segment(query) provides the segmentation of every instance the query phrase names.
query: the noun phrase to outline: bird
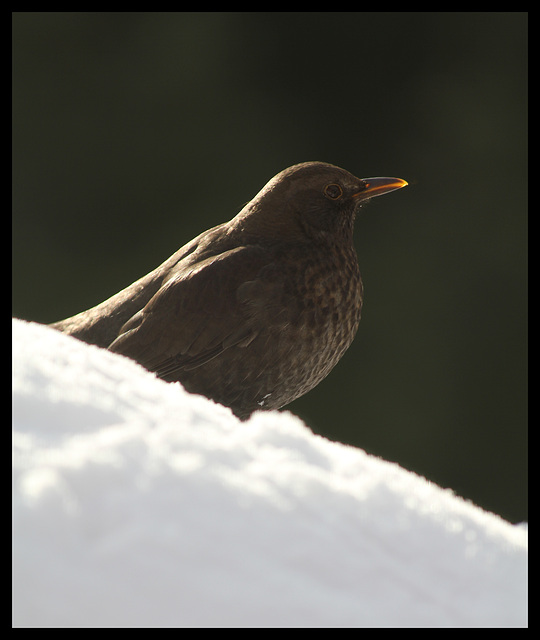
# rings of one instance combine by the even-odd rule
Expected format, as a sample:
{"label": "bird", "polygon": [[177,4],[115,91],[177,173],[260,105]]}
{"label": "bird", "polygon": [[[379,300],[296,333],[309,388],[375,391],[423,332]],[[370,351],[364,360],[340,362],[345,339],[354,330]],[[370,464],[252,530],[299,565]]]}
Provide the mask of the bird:
{"label": "bird", "polygon": [[312,161],[293,165],[277,174],[229,221],[209,229],[183,246],[153,271],[97,306],[49,326],[83,341],[131,358],[166,382],[180,382],[188,392],[201,394],[231,409],[243,421],[259,410],[280,409],[314,388],[329,374],[353,341],[359,325],[363,301],[363,285],[353,239],[354,220],[360,207],[372,198],[408,185],[404,179],[381,177],[359,179],[346,170],[326,162]]}

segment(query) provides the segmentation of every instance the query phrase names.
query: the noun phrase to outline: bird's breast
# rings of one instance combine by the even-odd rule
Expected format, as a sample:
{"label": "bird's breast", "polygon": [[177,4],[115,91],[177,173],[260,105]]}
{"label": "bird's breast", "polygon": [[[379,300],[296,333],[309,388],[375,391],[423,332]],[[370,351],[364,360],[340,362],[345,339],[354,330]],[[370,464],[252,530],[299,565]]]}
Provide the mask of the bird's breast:
{"label": "bird's breast", "polygon": [[346,349],[352,341],[359,324],[362,305],[362,284],[356,256],[334,256],[318,264],[311,264],[306,268],[305,277],[305,330],[313,332],[314,337],[325,342],[317,346],[326,352],[341,348]]}
{"label": "bird's breast", "polygon": [[363,288],[356,254],[353,247],[349,250],[340,248],[321,254],[305,255],[300,259],[287,260],[283,267],[283,280],[286,284],[283,291],[283,309],[289,310],[285,315],[287,322],[283,324],[275,343],[277,352],[281,354],[283,367],[288,361],[291,372],[291,380],[297,388],[294,395],[301,395],[321,381],[334,367],[352,342],[358,328],[361,313]]}

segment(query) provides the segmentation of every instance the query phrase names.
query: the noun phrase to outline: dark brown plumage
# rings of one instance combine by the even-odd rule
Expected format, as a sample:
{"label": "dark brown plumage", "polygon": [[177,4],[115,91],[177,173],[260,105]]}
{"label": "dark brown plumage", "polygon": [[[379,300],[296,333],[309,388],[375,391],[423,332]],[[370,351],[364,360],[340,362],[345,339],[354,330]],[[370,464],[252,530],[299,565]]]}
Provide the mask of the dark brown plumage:
{"label": "dark brown plumage", "polygon": [[55,329],[132,358],[167,381],[180,381],[188,391],[202,394],[229,407],[243,420],[257,409],[279,409],[313,388],[329,373],[352,342],[358,326],[362,305],[362,283],[353,242],[353,223],[360,202],[406,185],[405,181],[394,178],[359,179],[341,168],[321,162],[308,162],[288,168],[274,177],[233,219],[205,232],[184,246],[154,271],[94,308],[52,325]]}

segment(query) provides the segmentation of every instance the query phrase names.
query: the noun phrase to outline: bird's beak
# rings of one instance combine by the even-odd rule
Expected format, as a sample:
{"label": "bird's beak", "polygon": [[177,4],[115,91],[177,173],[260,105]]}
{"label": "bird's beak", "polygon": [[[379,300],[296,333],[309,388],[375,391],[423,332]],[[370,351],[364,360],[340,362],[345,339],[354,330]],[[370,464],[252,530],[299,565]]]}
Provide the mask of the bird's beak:
{"label": "bird's beak", "polygon": [[362,200],[385,194],[408,185],[408,184],[405,180],[397,178],[381,177],[362,179],[361,182],[365,185],[363,188],[353,195],[353,197]]}

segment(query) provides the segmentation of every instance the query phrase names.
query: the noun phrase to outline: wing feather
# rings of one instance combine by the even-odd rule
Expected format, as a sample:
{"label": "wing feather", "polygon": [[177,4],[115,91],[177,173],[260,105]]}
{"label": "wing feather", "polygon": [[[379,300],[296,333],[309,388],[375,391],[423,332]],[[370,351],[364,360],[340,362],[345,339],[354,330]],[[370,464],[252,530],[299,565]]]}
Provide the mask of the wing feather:
{"label": "wing feather", "polygon": [[[108,349],[132,358],[164,379],[178,379],[178,373],[200,367],[234,345],[247,346],[261,331],[261,313],[266,309],[277,307],[267,284],[261,280],[261,275],[272,262],[273,253],[256,245],[236,248],[188,267],[184,270],[178,269],[170,279],[165,281],[157,292],[144,307],[124,324],[117,338]],[[281,286],[273,286],[273,296],[281,295]]]}

